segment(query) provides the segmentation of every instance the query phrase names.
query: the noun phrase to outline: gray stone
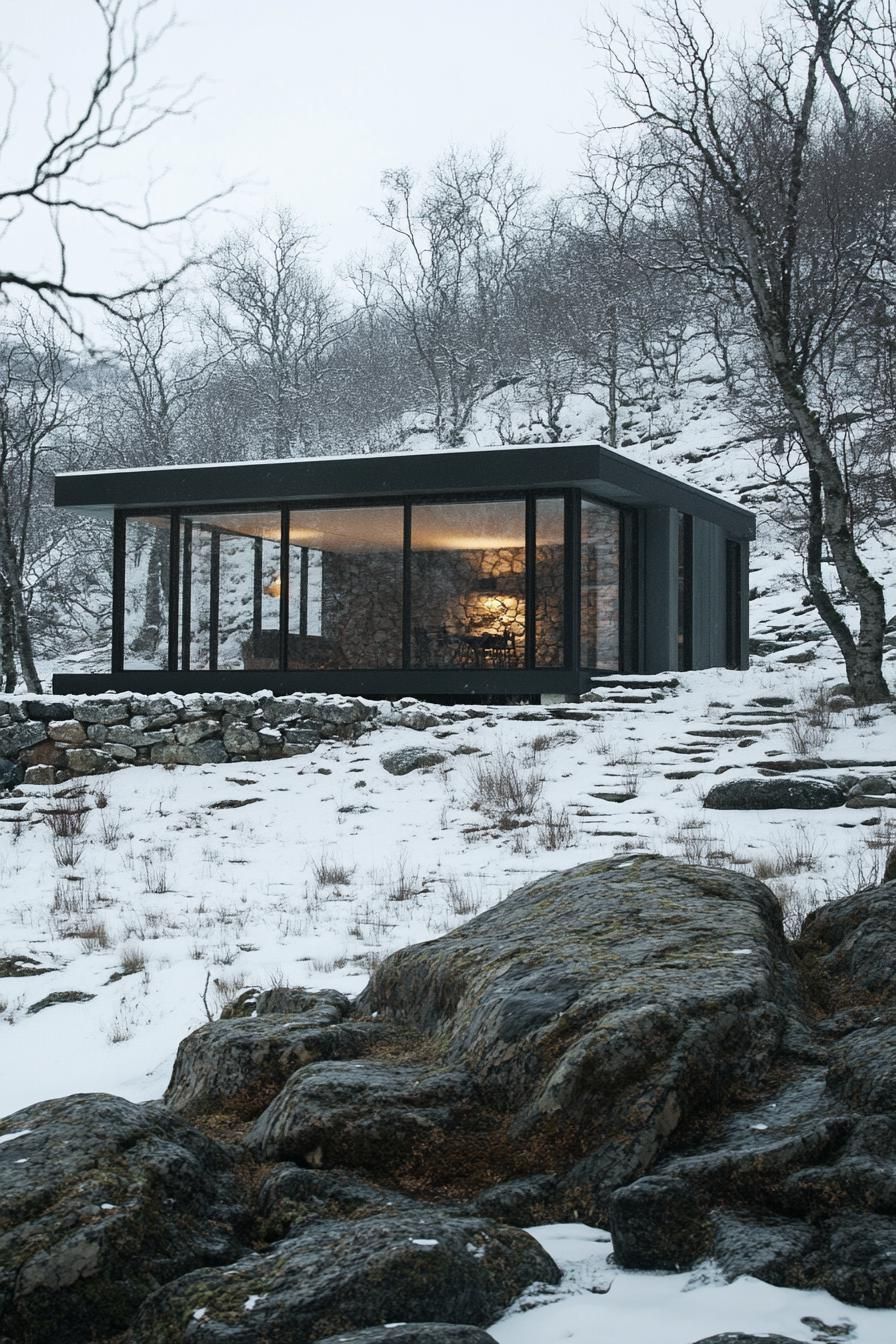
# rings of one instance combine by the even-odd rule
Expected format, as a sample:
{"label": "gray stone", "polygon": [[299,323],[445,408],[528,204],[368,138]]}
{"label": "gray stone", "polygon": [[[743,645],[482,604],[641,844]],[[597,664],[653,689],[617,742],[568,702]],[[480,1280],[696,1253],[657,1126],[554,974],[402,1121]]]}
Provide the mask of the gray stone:
{"label": "gray stone", "polygon": [[446,759],[445,754],[431,748],[423,747],[409,747],[383,754],[380,758],[380,763],[387,772],[393,775],[402,776],[416,770],[429,768],[441,763]]}
{"label": "gray stone", "polygon": [[66,756],[68,768],[75,774],[90,774],[108,772],[113,768],[114,763],[109,753],[93,748],[86,747],[69,749]]}
{"label": "gray stone", "polygon": [[41,975],[55,971],[57,967],[41,965],[35,958],[25,955],[0,957],[0,978],[17,978]]}
{"label": "gray stone", "polygon": [[318,1344],[494,1344],[493,1336],[473,1326],[425,1322],[421,1323],[400,1323],[332,1336]]}
{"label": "gray stone", "polygon": [[85,1002],[93,1000],[96,996],[90,993],[72,990],[54,992],[31,1005],[27,1011],[28,1015],[35,1014],[47,1008],[63,1004]]}
{"label": "gray stone", "polygon": [[174,731],[177,740],[181,745],[190,747],[219,734],[221,730],[221,724],[217,719],[199,716],[181,725],[176,726]]}
{"label": "gray stone", "polygon": [[291,1159],[313,1167],[349,1166],[389,1175],[407,1166],[410,1153],[420,1144],[433,1144],[456,1127],[457,1118],[475,1102],[475,1088],[464,1070],[440,1070],[416,1065],[350,1058],[325,1062],[311,1063],[293,1074],[251,1128],[244,1142],[264,1161]]}
{"label": "gray stone", "polygon": [[[356,1219],[329,1219],[314,1222],[266,1253],[245,1258],[223,1270],[198,1270],[161,1289],[144,1305],[133,1328],[133,1344],[180,1344],[194,1338],[195,1311],[206,1308],[200,1335],[212,1344],[309,1344],[331,1334],[392,1321],[416,1320],[487,1326],[532,1282],[558,1283],[561,1274],[552,1260],[528,1233],[482,1220],[457,1218],[436,1210],[416,1210]],[[251,1297],[252,1311],[244,1309]]]}
{"label": "gray stone", "polygon": [[165,1100],[176,1111],[195,1114],[237,1106],[243,1116],[257,1116],[296,1071],[320,1060],[362,1057],[379,1042],[388,1042],[395,1033],[377,1023],[341,1023],[345,1010],[337,1003],[323,997],[315,1007],[281,1014],[274,1012],[253,1017],[237,1016],[204,1025],[180,1043]]}
{"label": "gray stone", "polygon": [[314,728],[306,726],[301,728],[285,728],[283,732],[284,743],[286,748],[292,748],[290,755],[307,754],[314,751],[320,745],[321,739],[320,733]]}
{"label": "gray stone", "polygon": [[20,701],[16,699],[0,696],[0,718],[3,722],[3,726],[8,726],[9,723],[16,723],[23,722],[27,717]]}
{"label": "gray stone", "polygon": [[158,1285],[196,1266],[230,1262],[243,1252],[234,1230],[240,1215],[237,1188],[230,1172],[231,1158],[218,1146],[157,1103],[142,1106],[105,1095],[76,1095],[32,1106],[0,1121],[0,1132],[19,1136],[0,1145],[0,1312],[4,1337],[36,1344],[75,1344],[120,1333],[128,1327],[139,1305]]}
{"label": "gray stone", "polygon": [[223,736],[223,744],[226,751],[229,755],[247,755],[256,753],[259,749],[260,743],[259,735],[245,724],[241,723],[235,723],[225,729]]}
{"label": "gray stone", "polygon": [[142,748],[148,749],[154,745],[170,740],[170,735],[162,731],[145,731],[136,727],[132,724],[108,725],[95,724],[88,727],[88,735],[91,740],[105,744],[115,743],[137,749]]}
{"label": "gray stone", "polygon": [[712,809],[757,810],[786,808],[791,809],[822,809],[841,806],[847,794],[839,782],[821,779],[798,778],[789,776],[785,778],[758,778],[731,780],[714,785],[705,796],[703,806]]}
{"label": "gray stone", "polygon": [[22,780],[24,775],[24,769],[19,763],[0,757],[0,789],[8,789],[16,787]]}
{"label": "gray stone", "polygon": [[56,771],[53,765],[33,765],[25,769],[24,781],[25,785],[47,786],[54,785],[56,781]]}
{"label": "gray stone", "polygon": [[51,720],[48,725],[48,732],[51,739],[58,743],[68,746],[82,746],[87,740],[87,735],[84,726],[75,719],[67,719],[63,720]]}
{"label": "gray stone", "polygon": [[117,724],[126,722],[130,712],[130,700],[126,697],[115,699],[88,698],[76,700],[71,707],[74,717],[83,723]]}
{"label": "gray stone", "polygon": [[891,884],[885,883],[879,887],[858,892],[851,896],[812,911],[805,920],[797,947],[803,961],[815,963],[814,974],[829,984],[843,978],[851,985],[853,992],[857,989],[879,997],[885,1004],[896,1007],[896,981],[892,972],[896,963],[896,902]]}
{"label": "gray stone", "polygon": [[151,748],[151,761],[155,764],[173,764],[196,765],[225,762],[228,758],[224,743],[219,739],[207,741],[200,741],[194,745],[170,744],[160,744]]}
{"label": "gray stone", "polygon": [[26,717],[43,721],[58,720],[66,720],[72,717],[72,706],[71,701],[46,697],[36,699],[30,699],[23,702],[23,708]]}
{"label": "gray stone", "polygon": [[15,723],[7,728],[0,729],[0,757],[10,757],[45,740],[47,736],[46,725],[42,722],[29,722]]}
{"label": "gray stone", "polygon": [[297,721],[302,715],[302,699],[293,697],[271,699],[264,707],[263,714],[266,721],[272,725],[281,725]]}
{"label": "gray stone", "polygon": [[111,741],[104,744],[107,752],[115,760],[127,763],[134,763],[137,759],[138,753],[135,747],[118,742]]}
{"label": "gray stone", "polygon": [[884,795],[896,792],[896,778],[888,775],[878,774],[861,777],[849,791],[849,796],[864,795]]}

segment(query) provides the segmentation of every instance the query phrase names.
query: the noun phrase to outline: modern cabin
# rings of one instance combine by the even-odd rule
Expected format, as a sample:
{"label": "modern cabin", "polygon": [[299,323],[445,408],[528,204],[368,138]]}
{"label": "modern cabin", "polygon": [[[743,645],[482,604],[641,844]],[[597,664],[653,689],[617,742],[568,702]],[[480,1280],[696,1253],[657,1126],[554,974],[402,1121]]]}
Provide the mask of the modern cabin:
{"label": "modern cabin", "polygon": [[378,698],[500,699],[575,698],[608,674],[747,665],[748,548],[755,529],[752,513],[598,445],[576,443],[473,451],[446,451],[70,473],[55,477],[57,507],[111,518],[114,580],[110,672],[54,677],[56,693],[191,691],[339,692]]}

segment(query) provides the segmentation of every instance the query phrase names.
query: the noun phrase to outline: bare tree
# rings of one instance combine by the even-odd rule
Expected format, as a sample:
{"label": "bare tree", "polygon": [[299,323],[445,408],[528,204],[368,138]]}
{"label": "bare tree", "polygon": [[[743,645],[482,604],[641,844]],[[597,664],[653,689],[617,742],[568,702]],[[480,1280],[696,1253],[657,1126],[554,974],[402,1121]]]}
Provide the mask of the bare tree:
{"label": "bare tree", "polygon": [[312,236],[288,209],[282,208],[260,220],[255,230],[235,234],[221,245],[211,258],[211,301],[204,318],[205,340],[240,384],[258,455],[291,456],[299,449],[312,449],[325,436],[334,349],[344,324],[333,290],[321,279],[310,259]]}
{"label": "bare tree", "polygon": [[[891,180],[882,180],[863,158],[869,127],[879,144],[888,118],[864,90],[853,55],[858,0],[794,0],[781,24],[765,26],[754,51],[725,48],[700,6],[686,12],[676,0],[662,0],[649,12],[653,28],[645,40],[615,23],[594,38],[611,72],[630,138],[621,152],[639,163],[647,204],[676,234],[680,265],[699,271],[748,310],[767,376],[804,457],[809,481],[809,535],[806,551],[807,585],[814,604],[838,644],[852,691],[860,704],[889,698],[882,668],[885,611],[882,587],[866,566],[850,522],[848,487],[841,464],[837,424],[838,353],[857,316],[883,282],[894,235]],[[858,610],[858,631],[854,632],[847,617],[850,605]],[[827,574],[828,557],[842,593]]]}
{"label": "bare tree", "polygon": [[51,81],[44,123],[44,142],[29,170],[3,169],[15,141],[16,84],[0,52],[0,70],[9,91],[5,111],[0,110],[0,242],[8,254],[18,236],[52,240],[56,264],[34,272],[0,260],[0,301],[35,299],[70,331],[83,338],[85,304],[117,317],[125,314],[134,299],[165,289],[183,268],[181,262],[170,275],[104,288],[78,280],[79,250],[72,241],[79,221],[89,220],[97,229],[105,228],[110,251],[141,235],[164,236],[190,220],[207,201],[172,215],[155,214],[144,197],[132,209],[98,188],[97,179],[110,152],[124,152],[150,135],[165,121],[191,112],[193,90],[177,93],[161,83],[147,84],[141,80],[142,68],[171,27],[171,19],[153,22],[157,11],[155,0],[93,0],[89,7],[96,21],[97,59],[86,89],[66,97]]}
{"label": "bare tree", "polygon": [[373,289],[376,304],[415,353],[438,439],[449,446],[462,443],[475,403],[509,375],[502,340],[514,284],[524,260],[532,226],[528,207],[534,188],[517,170],[499,144],[480,159],[453,151],[438,164],[422,187],[406,169],[384,175],[385,202],[375,217],[395,241],[383,261],[361,269],[359,288]]}
{"label": "bare tree", "polygon": [[31,616],[33,596],[48,567],[56,562],[52,553],[55,537],[34,526],[39,507],[49,508],[48,488],[52,471],[62,463],[79,409],[71,388],[78,368],[52,328],[42,327],[26,316],[13,328],[0,335],[0,661],[5,692],[15,690],[20,672],[29,691],[40,694],[41,686],[35,663]]}

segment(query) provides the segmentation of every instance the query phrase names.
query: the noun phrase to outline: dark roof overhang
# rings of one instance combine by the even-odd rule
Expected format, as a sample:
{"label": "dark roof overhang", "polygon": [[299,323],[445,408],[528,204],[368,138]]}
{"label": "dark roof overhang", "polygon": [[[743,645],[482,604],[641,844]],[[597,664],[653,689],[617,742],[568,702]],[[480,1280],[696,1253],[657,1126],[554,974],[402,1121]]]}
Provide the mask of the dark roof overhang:
{"label": "dark roof overhang", "polygon": [[673,508],[711,522],[734,537],[751,538],[756,534],[753,513],[597,444],[575,443],[532,447],[296,459],[66,473],[55,478],[55,503],[59,507],[104,514],[118,508],[139,510],[239,506],[262,503],[367,500],[383,497],[548,490],[573,486],[624,506]]}

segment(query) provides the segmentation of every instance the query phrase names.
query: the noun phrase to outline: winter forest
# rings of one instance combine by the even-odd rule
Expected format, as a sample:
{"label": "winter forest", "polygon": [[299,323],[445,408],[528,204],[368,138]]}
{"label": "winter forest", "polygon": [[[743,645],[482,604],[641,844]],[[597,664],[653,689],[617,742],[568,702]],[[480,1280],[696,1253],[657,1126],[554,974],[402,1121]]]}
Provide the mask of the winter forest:
{"label": "winter forest", "polygon": [[[20,228],[52,231],[56,261],[39,272],[0,270],[0,642],[3,689],[39,689],[41,660],[101,645],[109,634],[109,548],[96,523],[56,515],[51,504],[52,473],[68,469],[556,442],[572,437],[585,407],[596,439],[623,450],[633,443],[631,408],[651,410],[655,437],[697,368],[717,381],[746,436],[757,441],[754,496],[796,555],[806,593],[838,646],[853,694],[864,703],[887,698],[880,662],[888,613],[865,543],[892,521],[896,500],[893,446],[896,423],[896,44],[890,0],[788,0],[742,40],[719,36],[707,10],[660,2],[636,31],[611,18],[586,33],[608,88],[582,138],[582,166],[563,194],[548,195],[518,167],[499,140],[485,153],[450,147],[420,176],[400,167],[383,171],[381,198],[366,203],[378,227],[378,245],[333,267],[321,263],[317,240],[289,202],[274,204],[158,274],[148,270],[119,292],[82,292],[68,278],[80,231],[96,220],[126,236],[170,229],[172,220],[126,212],[95,182],[103,164],[183,109],[164,105],[141,88],[142,64],[155,43],[178,41],[158,23],[155,8],[102,0],[94,82],[49,111],[42,151],[25,165],[8,151],[18,127],[11,95],[0,153],[0,201],[7,235]],[[3,72],[15,90],[15,62],[7,55]]]}

